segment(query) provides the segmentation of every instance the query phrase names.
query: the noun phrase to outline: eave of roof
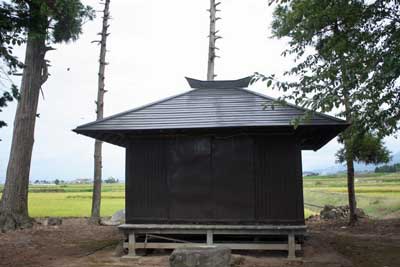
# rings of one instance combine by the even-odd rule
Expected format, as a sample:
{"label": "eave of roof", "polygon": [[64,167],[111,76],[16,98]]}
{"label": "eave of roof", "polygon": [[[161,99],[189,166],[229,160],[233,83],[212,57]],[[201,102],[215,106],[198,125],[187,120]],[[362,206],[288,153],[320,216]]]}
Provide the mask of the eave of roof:
{"label": "eave of roof", "polygon": [[[279,128],[284,129],[294,129],[292,122],[293,118],[301,116],[307,110],[289,103],[282,105],[278,104],[274,110],[265,110],[261,107],[265,102],[276,103],[277,99],[242,88],[250,82],[251,76],[243,79],[228,81],[201,81],[188,78],[189,82],[195,89],[136,108],[107,117],[103,119],[82,125],[72,131],[118,145],[124,145],[123,135],[142,135],[173,134],[177,132],[199,132],[206,129],[210,131],[231,130],[237,128],[250,130],[255,129]],[[315,129],[311,131],[303,131],[305,145],[311,149],[318,149],[350,125],[343,120],[321,113],[314,113],[311,121],[301,121],[299,125],[304,129]],[[314,131],[315,136],[307,141],[306,134]],[[315,137],[320,140],[314,142]]]}

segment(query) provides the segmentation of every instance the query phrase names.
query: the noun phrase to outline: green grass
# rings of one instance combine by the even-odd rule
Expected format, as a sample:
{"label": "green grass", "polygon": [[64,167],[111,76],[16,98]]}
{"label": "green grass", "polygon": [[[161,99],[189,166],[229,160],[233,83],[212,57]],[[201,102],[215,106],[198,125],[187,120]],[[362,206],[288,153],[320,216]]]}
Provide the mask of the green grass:
{"label": "green grass", "polygon": [[[74,217],[86,217],[90,216],[91,204],[91,197],[92,185],[78,184],[76,185],[31,185],[29,196],[29,212],[32,217],[46,217],[51,216]],[[371,174],[356,175],[356,189],[358,206],[365,210],[370,217],[383,218],[393,213],[400,213],[400,173],[384,174],[371,173]],[[310,176],[303,179],[304,188],[305,210],[305,217],[318,213],[320,209],[313,205],[322,206],[327,204],[334,205],[347,205],[347,183],[345,174],[338,175],[322,176]],[[124,208],[124,184],[103,184],[101,212],[101,216],[110,216],[116,211]],[[2,191],[2,186],[0,186],[0,195]]]}
{"label": "green grass", "polygon": [[[91,192],[52,193],[29,193],[29,212],[31,217],[46,217],[50,216],[71,217],[86,217],[90,216],[91,204]],[[116,211],[124,208],[125,205],[124,200],[124,192],[103,192],[102,195],[101,212],[101,216],[110,216]]]}
{"label": "green grass", "polygon": [[[29,192],[29,198],[28,203],[30,216],[35,217],[47,217],[51,216],[70,217],[89,217],[91,209],[92,185],[84,184],[77,185],[30,185]],[[111,216],[116,211],[124,208],[125,204],[125,193],[123,184],[104,184],[102,190],[101,216]],[[0,192],[3,190],[0,187]]]}
{"label": "green grass", "polygon": [[311,216],[312,215],[318,214],[316,213],[318,212],[309,209],[307,208],[304,209],[304,214],[305,218],[307,218]]}

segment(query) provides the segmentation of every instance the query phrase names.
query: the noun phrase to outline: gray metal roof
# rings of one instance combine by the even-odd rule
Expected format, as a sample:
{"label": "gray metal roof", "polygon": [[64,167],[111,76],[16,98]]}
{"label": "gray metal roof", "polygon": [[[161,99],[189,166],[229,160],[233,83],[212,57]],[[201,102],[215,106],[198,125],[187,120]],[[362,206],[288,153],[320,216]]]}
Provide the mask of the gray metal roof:
{"label": "gray metal roof", "polygon": [[[174,129],[210,128],[231,127],[249,127],[256,126],[260,127],[281,126],[291,126],[294,119],[305,114],[305,110],[299,107],[292,105],[285,105],[277,104],[275,99],[253,92],[243,88],[235,87],[237,85],[243,86],[243,79],[232,81],[198,81],[190,79],[192,86],[198,86],[199,88],[144,106],[111,116],[104,119],[80,126],[74,130],[77,132],[100,130],[151,130]],[[317,113],[309,120],[303,122],[299,125],[346,125],[345,121],[327,115]],[[231,86],[226,89],[226,85]]]}

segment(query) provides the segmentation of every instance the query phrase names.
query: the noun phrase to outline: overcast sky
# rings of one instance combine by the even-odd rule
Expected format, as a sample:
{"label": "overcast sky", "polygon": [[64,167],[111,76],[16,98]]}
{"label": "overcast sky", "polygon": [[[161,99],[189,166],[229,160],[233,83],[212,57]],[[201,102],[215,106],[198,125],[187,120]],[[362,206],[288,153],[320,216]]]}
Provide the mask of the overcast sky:
{"label": "overcast sky", "polygon": [[[208,44],[208,0],[189,1],[185,0],[171,0],[167,1],[151,0],[111,0],[111,7],[110,36],[107,44],[109,51],[107,55],[106,88],[109,92],[105,95],[105,114],[109,115],[129,109],[188,90],[184,76],[205,79],[206,75]],[[101,13],[97,19],[84,25],[82,37],[76,42],[56,46],[57,50],[49,52],[47,57],[51,62],[50,77],[43,88],[45,99],[41,97],[39,105],[40,119],[37,120],[31,172],[31,179],[68,179],[92,177],[94,140],[74,133],[72,128],[95,119],[95,100],[97,92],[97,79],[99,46],[90,42],[97,39],[101,24]],[[285,40],[270,39],[270,30],[272,7],[267,6],[267,0],[250,0],[244,1],[222,0],[220,16],[217,26],[223,38],[218,43],[220,57],[216,62],[217,79],[234,79],[241,78],[256,72],[268,74],[275,73],[279,74],[291,66],[292,60],[283,58],[280,54],[286,45]],[[334,153],[339,147],[336,141],[332,141],[317,152],[303,152],[303,169],[308,170],[325,168],[334,164]],[[124,175],[124,149],[105,143],[103,153],[104,177],[113,176],[121,179]],[[12,133],[12,123],[15,111],[15,104],[11,104],[0,116],[9,123],[9,127],[0,129],[0,179],[5,177]],[[250,89],[276,97],[279,93],[266,88],[261,83],[251,87]],[[386,143],[391,151],[400,151],[400,141],[390,137]],[[100,11],[102,6],[96,1],[82,1]]]}

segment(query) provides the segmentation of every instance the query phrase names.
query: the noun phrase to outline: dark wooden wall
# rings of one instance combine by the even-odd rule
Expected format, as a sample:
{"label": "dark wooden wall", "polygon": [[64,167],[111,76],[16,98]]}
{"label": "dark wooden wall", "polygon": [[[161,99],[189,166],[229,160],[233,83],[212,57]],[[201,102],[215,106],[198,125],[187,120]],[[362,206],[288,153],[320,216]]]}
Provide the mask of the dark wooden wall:
{"label": "dark wooden wall", "polygon": [[301,152],[294,136],[259,136],[243,135],[233,137],[197,136],[160,138],[156,139],[139,139],[131,141],[126,150],[126,215],[127,223],[191,223],[246,224],[262,223],[275,224],[304,224],[303,195],[302,183]]}

